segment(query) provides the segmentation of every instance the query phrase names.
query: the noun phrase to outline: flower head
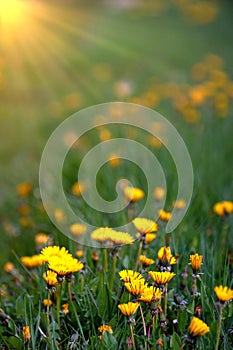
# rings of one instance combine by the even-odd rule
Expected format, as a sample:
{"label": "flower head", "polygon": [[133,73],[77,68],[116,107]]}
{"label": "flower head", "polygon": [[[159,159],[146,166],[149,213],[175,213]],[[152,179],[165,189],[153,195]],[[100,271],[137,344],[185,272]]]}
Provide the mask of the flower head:
{"label": "flower head", "polygon": [[6,264],[5,262],[3,269],[4,267],[4,271],[7,273],[10,273],[14,271],[15,267],[13,264],[14,263],[8,262]]}
{"label": "flower head", "polygon": [[43,248],[41,252],[41,254],[43,261],[48,263],[50,260],[52,258],[56,257],[61,260],[66,257],[72,257],[72,256],[69,252],[65,247],[53,246],[48,246],[50,247]]}
{"label": "flower head", "polygon": [[194,337],[202,336],[208,332],[210,331],[210,329],[207,325],[207,324],[203,322],[203,321],[196,317],[193,317],[190,324],[188,328],[190,335]]}
{"label": "flower head", "polygon": [[159,219],[163,221],[169,221],[171,219],[172,215],[170,212],[167,212],[162,209],[161,210],[160,209],[158,213],[159,215]]}
{"label": "flower head", "polygon": [[49,238],[50,237],[46,234],[42,233],[38,233],[37,235],[36,233],[35,239],[35,243],[39,246],[43,246],[47,244],[48,244]]}
{"label": "flower head", "polygon": [[170,268],[171,265],[176,264],[176,260],[171,253],[170,247],[163,246],[165,247],[161,247],[158,252],[158,258],[160,267],[165,268],[163,269]]}
{"label": "flower head", "polygon": [[44,299],[43,301],[43,305],[44,307],[48,307],[52,306],[53,302],[51,299]]}
{"label": "flower head", "polygon": [[76,182],[75,181],[74,185],[73,185],[71,190],[72,194],[79,197],[85,189],[85,187],[84,183]]}
{"label": "flower head", "polygon": [[165,193],[165,189],[161,187],[156,187],[154,191],[154,197],[157,201],[161,201],[164,197]]}
{"label": "flower head", "polygon": [[73,235],[76,236],[80,236],[86,233],[87,229],[87,226],[83,224],[78,223],[74,223],[76,224],[72,224],[70,227],[70,230]]}
{"label": "flower head", "polygon": [[23,326],[22,333],[23,338],[25,342],[28,342],[29,341],[31,336],[30,333],[30,327],[28,326]]}
{"label": "flower head", "polygon": [[58,284],[57,275],[58,274],[53,271],[49,270],[43,273],[43,277],[48,286],[54,286]]}
{"label": "flower head", "polygon": [[198,254],[193,254],[195,255],[190,255],[190,263],[189,263],[191,266],[194,274],[197,274],[199,271],[202,264],[202,262],[203,256]]}
{"label": "flower head", "polygon": [[149,271],[148,273],[152,278],[156,285],[161,286],[159,285],[163,285],[169,282],[175,275],[175,273],[166,271],[162,272]]}
{"label": "flower head", "polygon": [[62,305],[62,311],[65,315],[69,313],[69,305],[70,304],[66,303]]}
{"label": "flower head", "polygon": [[147,233],[145,236],[145,243],[150,243],[158,236],[156,234],[152,233]]}
{"label": "flower head", "polygon": [[233,289],[232,291],[229,287],[220,285],[221,286],[216,286],[214,289],[215,292],[218,298],[221,302],[226,302],[232,299],[233,299]]}
{"label": "flower head", "polygon": [[146,284],[145,281],[142,277],[142,279],[134,279],[129,282],[127,282],[126,281],[125,286],[129,293],[135,296],[141,295],[147,286],[147,282]]}
{"label": "flower head", "polygon": [[135,202],[141,200],[144,196],[144,191],[139,188],[134,187],[130,187],[128,186],[124,188],[124,194],[127,199],[131,202]]}
{"label": "flower head", "polygon": [[140,302],[132,303],[134,302],[130,302],[123,304],[119,304],[118,307],[122,313],[124,315],[129,317],[130,316],[134,315],[136,312],[140,304],[138,303]]}
{"label": "flower head", "polygon": [[133,221],[133,223],[135,227],[140,233],[142,235],[144,235],[158,231],[158,224],[155,222],[151,220],[144,218],[135,218]]}
{"label": "flower head", "polygon": [[96,241],[100,243],[104,243],[110,240],[111,240],[111,234],[113,234],[114,230],[112,228],[106,227],[101,227],[95,230],[91,233],[91,238]]}
{"label": "flower head", "polygon": [[141,301],[147,303],[151,303],[160,299],[162,295],[162,293],[159,289],[152,286],[145,288],[138,299],[136,300]]}
{"label": "flower head", "polygon": [[173,202],[173,207],[175,207],[175,208],[180,210],[185,208],[186,205],[186,201],[182,199],[178,200]]}
{"label": "flower head", "polygon": [[230,214],[233,213],[233,202],[231,201],[220,201],[222,202],[218,202],[214,205],[213,210],[216,214],[222,217]]}
{"label": "flower head", "polygon": [[49,269],[50,269],[55,272],[60,276],[65,276],[81,270],[84,266],[84,264],[78,261],[78,259],[71,257],[68,255],[66,256],[64,256],[62,260],[58,257],[55,256],[50,258],[48,265]]}
{"label": "flower head", "polygon": [[31,182],[25,182],[18,184],[18,185],[16,189],[18,195],[22,197],[26,197],[27,196],[31,193],[32,189],[32,185]]}
{"label": "flower head", "polygon": [[98,327],[99,332],[101,333],[100,335],[100,339],[102,339],[104,334],[106,331],[110,333],[111,335],[113,332],[112,327],[104,324],[102,326]]}
{"label": "flower head", "polygon": [[21,257],[21,260],[24,266],[28,268],[35,268],[42,265],[44,261],[43,260],[40,254],[32,256],[25,256]]}
{"label": "flower head", "polygon": [[138,279],[143,279],[143,276],[138,272],[131,270],[123,270],[119,272],[120,278],[120,279],[124,281],[122,282],[128,283],[126,282],[130,282],[135,279],[140,280]]}
{"label": "flower head", "polygon": [[144,267],[147,267],[155,263],[156,262],[152,259],[148,258],[144,255],[140,255],[139,260],[140,258],[140,261]]}

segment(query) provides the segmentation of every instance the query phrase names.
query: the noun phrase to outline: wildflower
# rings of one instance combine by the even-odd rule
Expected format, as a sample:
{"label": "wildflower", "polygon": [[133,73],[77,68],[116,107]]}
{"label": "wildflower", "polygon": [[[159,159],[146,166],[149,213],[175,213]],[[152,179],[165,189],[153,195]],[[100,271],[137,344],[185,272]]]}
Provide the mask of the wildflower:
{"label": "wildflower", "polygon": [[67,308],[69,308],[69,304],[67,303],[66,303],[62,305],[62,311],[65,315],[69,313],[69,309]]}
{"label": "wildflower", "polygon": [[160,220],[165,221],[169,221],[171,219],[172,215],[170,212],[167,212],[162,209],[158,211],[159,217]]}
{"label": "wildflower", "polygon": [[79,258],[83,257],[84,253],[82,249],[81,251],[80,249],[76,251],[76,256]]}
{"label": "wildflower", "polygon": [[147,243],[151,243],[157,236],[156,234],[152,233],[147,233],[145,236],[145,241],[146,245]]}
{"label": "wildflower", "polygon": [[169,247],[163,246],[165,247],[161,247],[158,252],[158,257],[160,268],[163,270],[169,270],[171,269],[171,265],[176,264],[176,259],[171,253],[170,247]]}
{"label": "wildflower", "polygon": [[144,191],[139,188],[134,187],[130,187],[128,186],[124,188],[124,193],[126,198],[132,203],[133,203],[140,200],[144,197]]}
{"label": "wildflower", "polygon": [[67,256],[72,257],[72,256],[69,252],[65,247],[54,246],[50,246],[42,249],[41,254],[42,258],[44,262],[49,262],[49,261],[52,257],[56,257],[60,259],[62,259]]}
{"label": "wildflower", "polygon": [[43,277],[48,286],[51,287],[49,286],[54,286],[58,284],[57,275],[58,274],[53,271],[49,270],[43,273]]}
{"label": "wildflower", "polygon": [[149,271],[148,273],[152,278],[156,285],[161,286],[159,285],[164,285],[170,281],[175,275],[175,273],[166,271],[162,272]]}
{"label": "wildflower", "polygon": [[129,282],[127,282],[126,281],[125,286],[129,293],[135,296],[141,295],[141,294],[147,286],[144,279],[143,278],[141,279],[134,279]]}
{"label": "wildflower", "polygon": [[14,263],[8,262],[6,264],[5,262],[3,269],[4,267],[4,271],[7,273],[10,273],[14,271],[15,267],[13,264]]}
{"label": "wildflower", "polygon": [[112,167],[118,167],[120,163],[120,159],[117,155],[112,153],[113,154],[110,154],[108,159],[109,163]]}
{"label": "wildflower", "polygon": [[216,214],[222,217],[226,216],[232,213],[233,213],[233,202],[231,201],[221,201],[223,202],[219,202],[214,205],[213,210]]}
{"label": "wildflower", "polygon": [[84,183],[77,182],[76,181],[72,187],[71,191],[73,195],[78,196],[78,197],[81,196],[81,195],[83,191],[84,193],[85,187]]}
{"label": "wildflower", "polygon": [[30,210],[29,206],[23,203],[20,203],[19,208],[18,206],[18,211],[21,216],[23,216],[27,217],[29,215],[30,211]]}
{"label": "wildflower", "polygon": [[181,199],[173,202],[173,207],[175,207],[175,208],[180,210],[185,208],[186,204],[186,201]]}
{"label": "wildflower", "polygon": [[91,238],[96,241],[100,243],[104,243],[110,240],[111,239],[111,235],[114,231],[114,230],[108,227],[101,227],[95,230],[91,233]]}
{"label": "wildflower", "polygon": [[48,244],[49,238],[50,237],[46,234],[42,233],[38,233],[37,235],[36,233],[35,239],[35,243],[39,246],[43,246],[47,244]]}
{"label": "wildflower", "polygon": [[31,193],[32,189],[32,184],[29,182],[25,182],[18,184],[18,185],[16,189],[18,195],[22,197],[26,197],[27,196]]}
{"label": "wildflower", "polygon": [[140,233],[142,235],[144,235],[158,231],[158,224],[155,222],[151,220],[144,218],[135,218],[133,221],[133,223],[135,227]]}
{"label": "wildflower", "polygon": [[42,265],[43,264],[43,260],[40,254],[32,256],[25,256],[21,257],[21,261],[25,267],[30,268],[35,268]]}
{"label": "wildflower", "polygon": [[153,193],[155,199],[158,201],[161,201],[164,197],[165,193],[165,189],[164,189],[161,187],[156,187],[154,191],[154,195]]}
{"label": "wildflower", "polygon": [[195,255],[190,255],[190,262],[189,264],[191,265],[193,272],[193,274],[197,275],[199,271],[202,264],[202,260],[203,256],[202,255],[194,254]]}
{"label": "wildflower", "polygon": [[126,282],[130,282],[135,279],[140,280],[138,279],[143,279],[143,276],[138,272],[131,270],[123,270],[119,272],[120,278],[120,279],[124,281],[122,282],[128,283]]}
{"label": "wildflower", "polygon": [[161,298],[162,294],[162,293],[159,289],[152,286],[145,288],[138,299],[136,300],[141,301],[147,303],[151,303],[155,301],[157,301]]}
{"label": "wildflower", "polygon": [[138,303],[140,302],[132,303],[134,302],[129,302],[125,304],[119,304],[118,307],[122,313],[123,315],[127,316],[131,316],[135,314],[140,304]]}
{"label": "wildflower", "polygon": [[220,285],[221,286],[216,286],[214,289],[215,292],[220,302],[226,302],[231,300],[232,298],[233,300],[233,289],[232,291],[229,287]]}
{"label": "wildflower", "polygon": [[66,218],[62,209],[56,208],[54,212],[54,217],[57,222],[61,224],[64,224],[66,222]]}
{"label": "wildflower", "polygon": [[78,223],[74,223],[76,224],[72,224],[70,227],[70,230],[73,235],[75,236],[79,236],[85,234],[87,230],[87,226],[83,224]]}
{"label": "wildflower", "polygon": [[43,305],[44,307],[48,307],[52,306],[53,302],[51,299],[44,299],[43,301]]}
{"label": "wildflower", "polygon": [[22,333],[23,338],[25,342],[28,342],[29,341],[31,336],[30,333],[30,327],[28,326],[23,326]]}
{"label": "wildflower", "polygon": [[104,335],[104,334],[106,331],[110,333],[111,335],[113,332],[113,331],[111,327],[112,326],[110,326],[103,324],[102,326],[98,327],[98,331],[101,333],[99,338],[102,339]]}
{"label": "wildflower", "polygon": [[197,317],[193,317],[190,324],[188,328],[189,332],[189,333],[192,337],[196,337],[205,335],[206,333],[210,331],[210,329],[205,322],[204,322],[198,318]]}
{"label": "wildflower", "polygon": [[78,261],[78,259],[68,256],[70,255],[65,255],[62,259],[62,260],[58,257],[51,257],[48,263],[48,267],[59,275],[62,276],[68,275],[81,270],[84,266],[84,264]]}
{"label": "wildflower", "polygon": [[117,245],[132,244],[134,241],[133,237],[129,234],[125,232],[113,231],[110,235],[110,240],[113,244]]}
{"label": "wildflower", "polygon": [[140,261],[144,267],[147,267],[155,263],[156,262],[152,259],[148,258],[144,255],[140,255],[139,260],[140,258]]}

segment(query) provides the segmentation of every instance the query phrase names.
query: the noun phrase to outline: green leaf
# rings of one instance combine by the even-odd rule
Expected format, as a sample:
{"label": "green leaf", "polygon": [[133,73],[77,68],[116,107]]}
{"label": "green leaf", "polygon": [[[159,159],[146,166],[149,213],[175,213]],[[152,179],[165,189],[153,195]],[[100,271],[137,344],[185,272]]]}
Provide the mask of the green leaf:
{"label": "green leaf", "polygon": [[181,345],[181,340],[178,334],[174,332],[170,340],[170,348],[173,350],[179,350]]}
{"label": "green leaf", "polygon": [[23,344],[22,340],[16,337],[9,337],[8,340],[9,345],[10,345],[17,350],[19,350],[23,349],[24,344]]}
{"label": "green leaf", "polygon": [[110,333],[106,331],[105,333],[104,331],[103,339],[102,337],[100,349],[105,350],[103,349],[113,350],[118,349],[117,344],[116,338]]}
{"label": "green leaf", "polygon": [[20,295],[16,300],[16,316],[18,317],[22,316],[21,317],[23,316],[24,318],[25,308],[25,304],[23,296]]}

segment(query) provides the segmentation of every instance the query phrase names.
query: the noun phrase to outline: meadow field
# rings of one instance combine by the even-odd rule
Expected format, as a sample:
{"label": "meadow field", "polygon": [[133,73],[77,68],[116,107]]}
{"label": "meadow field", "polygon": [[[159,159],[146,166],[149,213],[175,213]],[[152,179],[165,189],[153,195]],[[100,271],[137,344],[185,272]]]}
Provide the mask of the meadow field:
{"label": "meadow field", "polygon": [[[10,0],[0,4],[0,97],[1,101],[0,156],[1,165],[0,220],[1,235],[0,274],[0,349],[194,349],[220,349],[229,350],[233,348],[233,248],[232,115],[233,111],[232,20],[233,5],[231,1],[169,0],[145,1],[141,0],[69,1]],[[54,207],[44,201],[41,186],[50,191],[50,177],[39,179],[40,162],[45,145],[54,130],[71,116],[93,106],[96,112],[92,129],[86,132],[76,141],[78,130],[72,129],[56,142],[58,146],[51,158],[51,165],[59,157],[60,147],[69,147],[62,169],[62,185],[67,202],[79,220],[71,222],[58,201]],[[185,180],[189,166],[183,160],[181,173],[173,155],[178,152],[178,145],[169,150],[169,136],[163,123],[155,121],[148,132],[146,119],[130,125],[111,123],[112,118],[121,121],[122,103],[134,110],[160,113],[181,137],[190,155],[193,181],[187,190],[192,198],[176,197]],[[154,168],[147,164],[147,155],[134,150],[128,157],[124,157],[124,139],[130,139],[145,147],[161,165],[165,181],[160,183],[156,177],[151,188],[149,181]],[[101,166],[93,175],[94,164],[90,165],[82,182],[78,180],[77,173],[85,156],[99,144],[109,145],[112,139],[119,140],[116,148],[104,148],[104,156],[94,153],[93,163],[98,159]],[[100,204],[98,208],[91,207],[84,198],[94,199],[94,188],[106,202],[114,202],[120,189],[123,208],[118,211],[107,212]],[[177,215],[183,219],[168,232],[167,227]],[[149,215],[141,215],[149,197],[150,202]],[[100,105],[113,102],[103,116]],[[116,187],[119,179],[127,179],[131,185],[121,182],[121,187]]]}

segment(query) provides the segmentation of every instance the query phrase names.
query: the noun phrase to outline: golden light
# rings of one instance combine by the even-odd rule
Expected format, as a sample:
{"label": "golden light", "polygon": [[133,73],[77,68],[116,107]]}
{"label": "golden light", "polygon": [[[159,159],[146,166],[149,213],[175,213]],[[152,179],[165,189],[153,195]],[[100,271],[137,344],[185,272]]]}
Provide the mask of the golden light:
{"label": "golden light", "polygon": [[29,2],[28,1],[16,0],[1,0],[0,5],[0,23],[1,29],[9,29],[9,31],[16,27],[19,27],[26,20],[27,16],[28,15],[26,15]]}

